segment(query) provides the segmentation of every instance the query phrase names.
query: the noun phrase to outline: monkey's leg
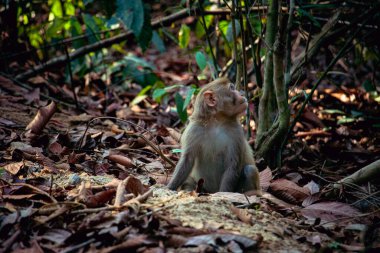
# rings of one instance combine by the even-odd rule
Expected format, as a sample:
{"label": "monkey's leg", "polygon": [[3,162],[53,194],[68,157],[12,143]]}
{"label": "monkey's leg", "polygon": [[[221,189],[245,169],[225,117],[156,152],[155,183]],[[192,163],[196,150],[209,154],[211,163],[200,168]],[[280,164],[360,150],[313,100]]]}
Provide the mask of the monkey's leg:
{"label": "monkey's leg", "polygon": [[261,192],[259,176],[259,172],[256,166],[252,165],[245,165],[242,171],[241,176],[239,182],[239,186],[238,192],[256,191],[260,194]]}
{"label": "monkey's leg", "polygon": [[236,187],[238,186],[240,178],[240,176],[237,170],[233,167],[229,167],[224,173],[222,179],[219,189],[220,192],[232,192],[236,191]]}

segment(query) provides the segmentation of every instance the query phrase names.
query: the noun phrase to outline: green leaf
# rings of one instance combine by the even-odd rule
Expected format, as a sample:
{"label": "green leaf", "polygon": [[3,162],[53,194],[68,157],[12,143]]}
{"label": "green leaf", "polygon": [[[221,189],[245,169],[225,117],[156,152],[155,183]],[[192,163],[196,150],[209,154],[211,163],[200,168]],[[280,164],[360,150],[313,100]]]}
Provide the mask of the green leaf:
{"label": "green leaf", "polygon": [[48,27],[46,31],[46,37],[49,38],[61,38],[62,36],[61,32],[65,24],[65,22],[64,20],[59,18],[55,18],[48,26]]}
{"label": "green leaf", "polygon": [[144,99],[148,97],[146,94],[146,93],[153,87],[149,85],[147,86],[138,93],[136,97],[132,100],[131,105],[135,105],[139,103],[144,100]]}
{"label": "green leaf", "polygon": [[299,14],[301,15],[299,16],[303,16],[309,19],[313,24],[315,26],[320,28],[321,26],[319,22],[307,11],[302,9],[303,8],[299,8],[297,9]]}
{"label": "green leaf", "polygon": [[369,80],[367,78],[367,81],[366,79],[362,85],[366,92],[371,92],[376,91],[375,85]]}
{"label": "green leaf", "polygon": [[115,12],[116,17],[120,19],[127,28],[132,30],[136,37],[140,36],[141,30],[142,30],[145,18],[144,17],[144,8],[142,0],[117,0],[116,5],[116,14]]}
{"label": "green leaf", "polygon": [[92,16],[88,14],[83,14],[83,19],[86,26],[86,34],[90,35],[88,37],[88,38],[91,44],[98,42],[100,40],[100,36],[99,34],[100,30],[93,16]]}
{"label": "green leaf", "polygon": [[351,112],[351,114],[354,118],[358,118],[366,115],[362,112],[354,110],[349,111]]}
{"label": "green leaf", "polygon": [[138,42],[143,51],[143,52],[148,48],[152,38],[152,34],[151,19],[149,6],[145,4],[144,7],[144,21],[142,29],[138,37]]}
{"label": "green leaf", "polygon": [[85,0],[83,1],[84,5],[86,5],[91,3],[95,0]]}
{"label": "green leaf", "polygon": [[[230,22],[228,26],[226,35],[227,41],[231,43],[234,39],[233,35],[232,22]],[[238,20],[234,20],[236,29],[236,36],[239,36],[241,30],[240,27],[240,22],[239,24]]]}
{"label": "green leaf", "polygon": [[55,17],[62,18],[63,16],[62,6],[60,0],[54,0],[52,5],[51,7],[51,11],[54,15]]}
{"label": "green leaf", "polygon": [[149,96],[146,95],[140,95],[142,96],[138,96],[134,98],[131,102],[131,105],[136,105],[143,101],[144,100]]}
{"label": "green leaf", "polygon": [[[206,33],[206,32],[202,23],[201,16],[197,21],[195,29],[195,34],[197,38],[202,38]],[[204,17],[206,25],[206,29],[208,29],[212,23],[213,19],[213,16],[211,15],[208,15],[204,16]]]}
{"label": "green leaf", "polygon": [[184,151],[181,149],[172,149],[171,152],[174,153],[181,153]]}
{"label": "green leaf", "polygon": [[[82,34],[82,29],[80,24],[76,18],[77,17],[71,17],[70,20],[70,29],[71,35],[72,37],[76,37]],[[75,49],[77,49],[83,46],[84,46],[84,40],[73,40],[72,44]]]}
{"label": "green leaf", "polygon": [[225,35],[227,34],[227,32],[229,25],[230,22],[223,20],[219,22],[219,28],[221,32]]}
{"label": "green leaf", "polygon": [[70,16],[74,16],[75,14],[75,6],[70,2],[65,2],[64,5],[66,15]]}
{"label": "green leaf", "polygon": [[166,94],[167,94],[166,90],[162,88],[158,88],[154,90],[152,96],[155,101],[160,102],[161,98]]}
{"label": "green leaf", "polygon": [[159,35],[156,31],[153,31],[152,41],[155,47],[162,53],[166,51],[166,49],[165,45],[163,41]]}
{"label": "green leaf", "polygon": [[342,111],[337,109],[324,109],[326,110],[322,110],[321,112],[329,114],[341,114],[343,115],[346,114]]}
{"label": "green leaf", "polygon": [[179,42],[177,38],[174,36],[176,35],[174,35],[166,29],[164,28],[161,29],[161,30],[163,33],[164,34],[171,40],[175,43],[178,44],[179,44]]}
{"label": "green leaf", "polygon": [[183,110],[186,111],[187,106],[190,104],[192,96],[196,90],[197,89],[193,87],[191,88],[187,91],[187,92],[185,100],[183,106]]}
{"label": "green leaf", "polygon": [[181,49],[183,49],[187,47],[189,43],[190,39],[190,29],[187,25],[183,24],[182,25],[178,34],[179,40],[179,45]]}
{"label": "green leaf", "polygon": [[342,124],[355,122],[357,120],[354,118],[346,117],[342,117],[344,118],[338,120],[337,123],[338,124]]}
{"label": "green leaf", "polygon": [[177,111],[178,114],[180,119],[183,123],[186,122],[187,118],[187,112],[188,111],[184,110],[184,101],[182,97],[179,93],[176,93],[175,98],[176,107]]}
{"label": "green leaf", "polygon": [[146,68],[155,69],[154,65],[153,65],[141,58],[137,57],[133,55],[128,55],[123,58],[123,61],[130,62],[138,66],[142,66]]}
{"label": "green leaf", "polygon": [[201,71],[203,71],[207,65],[207,60],[205,56],[202,52],[198,51],[197,51],[195,55],[195,58],[198,65]]}

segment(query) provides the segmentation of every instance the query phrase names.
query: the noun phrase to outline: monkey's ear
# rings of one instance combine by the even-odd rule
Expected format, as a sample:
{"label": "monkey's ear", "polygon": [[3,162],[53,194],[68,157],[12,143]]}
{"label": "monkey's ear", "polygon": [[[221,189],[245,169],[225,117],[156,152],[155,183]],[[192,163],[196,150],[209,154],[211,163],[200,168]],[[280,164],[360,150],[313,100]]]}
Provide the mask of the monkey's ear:
{"label": "monkey's ear", "polygon": [[217,103],[217,99],[213,91],[206,91],[205,93],[204,91],[203,97],[204,95],[204,100],[207,105],[211,107],[215,107]]}

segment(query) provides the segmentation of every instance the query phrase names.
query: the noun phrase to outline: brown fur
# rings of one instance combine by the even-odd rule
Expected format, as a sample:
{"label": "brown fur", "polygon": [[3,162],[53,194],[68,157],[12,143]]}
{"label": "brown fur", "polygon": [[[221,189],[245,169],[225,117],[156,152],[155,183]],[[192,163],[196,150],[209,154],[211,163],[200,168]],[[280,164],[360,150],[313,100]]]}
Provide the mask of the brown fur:
{"label": "brown fur", "polygon": [[176,167],[174,174],[168,186],[171,190],[176,190],[180,187],[186,190],[194,190],[199,179],[204,179],[203,189],[207,192],[228,191],[235,192],[233,191],[242,192],[253,190],[260,190],[258,171],[254,164],[252,150],[245,138],[244,133],[239,121],[239,116],[244,113],[247,107],[246,99],[240,95],[238,91],[234,90],[234,86],[227,78],[220,78],[204,86],[199,93],[194,104],[194,112],[190,118],[190,122],[182,136],[181,141],[183,152],[179,162]]}

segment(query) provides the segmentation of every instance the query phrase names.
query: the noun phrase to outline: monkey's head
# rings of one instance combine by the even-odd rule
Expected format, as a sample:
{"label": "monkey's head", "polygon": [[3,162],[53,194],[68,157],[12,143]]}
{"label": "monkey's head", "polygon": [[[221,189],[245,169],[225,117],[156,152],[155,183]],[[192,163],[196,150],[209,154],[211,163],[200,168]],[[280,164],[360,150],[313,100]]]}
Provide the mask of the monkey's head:
{"label": "monkey's head", "polygon": [[237,91],[235,86],[229,79],[225,78],[219,78],[214,81],[210,83],[203,87],[197,96],[194,106],[194,111],[192,117],[193,120],[199,120],[206,121],[216,117],[224,119],[235,119],[246,111],[248,104],[246,98]]}

